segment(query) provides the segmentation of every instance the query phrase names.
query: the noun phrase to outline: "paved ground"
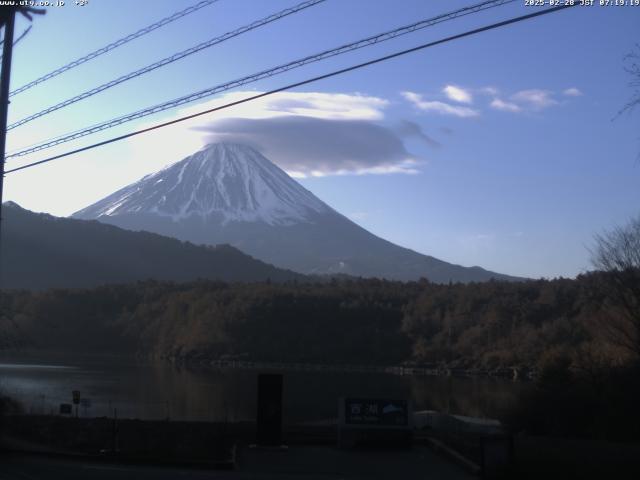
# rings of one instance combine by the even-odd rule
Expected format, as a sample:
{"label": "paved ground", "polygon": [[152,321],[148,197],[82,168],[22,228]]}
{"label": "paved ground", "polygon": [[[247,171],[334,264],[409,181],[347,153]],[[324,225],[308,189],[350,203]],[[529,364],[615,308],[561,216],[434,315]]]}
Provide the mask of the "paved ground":
{"label": "paved ground", "polygon": [[340,479],[413,479],[464,480],[477,478],[425,447],[416,447],[409,451],[346,451],[328,447],[294,447],[287,450],[263,450],[243,449],[238,453],[239,467],[232,471],[215,471],[179,468],[166,468],[109,464],[48,458],[40,456],[14,455],[0,455],[0,480],[85,480],[89,479],[104,480],[133,480],[214,479],[218,480],[273,479],[335,480]]}
{"label": "paved ground", "polygon": [[3,455],[0,459],[0,480],[43,480],[47,479],[56,480],[60,479],[73,480],[126,480],[133,479],[148,480],[155,479],[159,480],[190,479],[198,480],[211,479],[227,479],[236,478],[225,472],[218,473],[214,472],[170,468],[172,469],[136,466],[93,463],[78,461],[51,459],[42,457],[16,456],[7,457]]}
{"label": "paved ground", "polygon": [[305,473],[322,474],[325,478],[374,479],[438,479],[467,479],[476,477],[468,474],[460,467],[423,446],[417,446],[412,449],[404,451],[366,450],[342,450],[326,447],[293,447],[286,451],[277,452],[261,450],[244,449],[239,455],[241,463],[241,471],[256,473],[273,473],[299,475],[303,477]]}

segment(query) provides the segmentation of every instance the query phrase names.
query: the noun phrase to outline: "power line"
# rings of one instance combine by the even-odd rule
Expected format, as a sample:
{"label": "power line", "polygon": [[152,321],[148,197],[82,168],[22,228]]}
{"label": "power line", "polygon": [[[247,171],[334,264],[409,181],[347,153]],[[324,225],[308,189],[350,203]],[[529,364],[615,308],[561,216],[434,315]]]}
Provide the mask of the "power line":
{"label": "power line", "polygon": [[[33,25],[29,25],[13,42],[13,46],[17,46],[15,45],[26,36],[31,29]],[[0,40],[0,44],[1,46],[4,42],[4,39]]]}
{"label": "power line", "polygon": [[202,0],[196,4],[177,12],[154,23],[107,45],[73,61],[22,86],[11,92],[10,96],[18,94],[67,71],[91,60],[97,57],[164,26],[214,3],[220,0]]}
{"label": "power line", "polygon": [[6,128],[10,130],[43,116],[104,91],[117,85],[172,63],[176,61],[203,50],[245,33],[326,1],[327,0],[307,0],[292,7],[285,9],[239,28],[201,43],[186,50],[177,53],[132,72],[122,76],[49,107],[13,123]]}
{"label": "power line", "polygon": [[315,62],[378,43],[430,26],[443,22],[515,1],[516,0],[490,0],[431,18],[376,35],[307,57],[264,71],[254,74],[192,94],[120,117],[65,134],[40,142],[35,146],[30,146],[21,151],[10,154],[7,158],[22,156],[55,146],[70,141],[146,116],[181,105],[272,76]]}
{"label": "power line", "polygon": [[7,156],[7,158],[20,157],[64,143],[153,114],[182,105],[273,76],[313,63],[329,58],[379,43],[440,23],[513,2],[516,0],[490,0],[401,27],[309,56],[275,67],[181,97],[88,127],[57,138],[46,141]]}
{"label": "power line", "polygon": [[32,25],[29,25],[14,41],[13,43],[14,47],[16,45],[28,34],[32,27]]}
{"label": "power line", "polygon": [[[29,25],[13,42],[14,47],[28,34],[32,27],[32,25]],[[0,45],[4,44],[4,40],[2,40],[1,42],[0,40]],[[0,61],[2,60],[3,56],[4,55],[0,55]]]}
{"label": "power line", "polygon": [[14,154],[18,155],[20,153],[20,149],[26,149],[38,145],[42,144],[44,142],[48,142],[60,139],[66,136],[75,134],[84,131],[85,127],[74,130],[74,131],[70,132],[66,132],[49,138],[43,141],[41,140],[10,150],[7,154],[6,158],[10,158]]}
{"label": "power line", "polygon": [[278,93],[359,69],[431,47],[519,22],[573,7],[578,4],[567,4],[550,8],[485,26],[424,44],[342,69],[294,83],[220,106],[159,124],[87,146],[70,151],[8,170],[6,174],[26,169],[78,153],[119,141],[194,118]]}

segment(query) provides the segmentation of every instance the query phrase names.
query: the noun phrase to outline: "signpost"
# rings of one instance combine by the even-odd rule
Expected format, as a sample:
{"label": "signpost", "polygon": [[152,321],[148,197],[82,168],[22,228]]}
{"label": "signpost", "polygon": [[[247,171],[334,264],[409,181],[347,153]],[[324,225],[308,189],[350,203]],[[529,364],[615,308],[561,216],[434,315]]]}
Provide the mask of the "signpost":
{"label": "signpost", "polygon": [[364,443],[375,442],[397,447],[411,442],[412,431],[412,410],[410,401],[397,399],[347,398],[341,398],[339,402],[339,416],[338,443],[340,447],[349,447],[354,446],[358,443]]}
{"label": "signpost", "polygon": [[408,415],[408,402],[404,400],[361,399],[346,398],[344,401],[344,421],[345,425],[370,426],[384,426],[407,427],[409,422]]}
{"label": "signpost", "polygon": [[81,392],[77,390],[73,390],[72,393],[73,404],[77,407],[75,408],[76,412],[76,419],[78,416],[78,406],[80,403],[81,396]]}

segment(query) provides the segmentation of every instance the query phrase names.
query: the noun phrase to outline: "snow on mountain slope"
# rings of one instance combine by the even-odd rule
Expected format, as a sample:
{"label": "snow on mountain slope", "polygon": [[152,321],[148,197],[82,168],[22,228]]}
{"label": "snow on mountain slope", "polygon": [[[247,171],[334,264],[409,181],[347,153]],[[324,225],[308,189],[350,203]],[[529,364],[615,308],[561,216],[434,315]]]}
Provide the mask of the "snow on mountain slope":
{"label": "snow on mountain slope", "polygon": [[288,225],[299,222],[305,222],[312,213],[329,213],[331,209],[311,193],[295,182],[256,150],[246,145],[223,143],[217,143],[206,147],[187,158],[122,189],[93,205],[74,214],[75,218],[95,218],[135,213],[148,213],[171,218],[177,221],[193,216],[222,218],[223,223],[234,221],[250,222],[261,221],[271,225]]}
{"label": "snow on mountain slope", "polygon": [[492,278],[514,279],[479,268],[455,265],[396,245],[372,234],[329,207],[253,148],[241,144],[218,143],[207,146],[191,156],[122,189],[73,215],[80,219],[93,219],[129,230],[152,232],[197,244],[229,244],[250,255],[265,262],[306,274],[342,274],[403,280],[414,280],[424,277],[436,282],[461,281],[483,281]]}

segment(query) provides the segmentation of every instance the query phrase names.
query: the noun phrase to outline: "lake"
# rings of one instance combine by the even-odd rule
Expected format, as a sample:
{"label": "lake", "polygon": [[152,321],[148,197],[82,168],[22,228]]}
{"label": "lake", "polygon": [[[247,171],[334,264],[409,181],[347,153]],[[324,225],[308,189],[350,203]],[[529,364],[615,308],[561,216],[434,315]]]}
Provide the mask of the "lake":
{"label": "lake", "polygon": [[[145,363],[129,359],[109,357],[76,357],[53,355],[42,357],[18,355],[0,357],[0,390],[20,401],[28,413],[58,413],[60,403],[71,403],[72,390],[79,390],[82,397],[91,399],[91,407],[79,409],[79,416],[110,416],[115,408],[120,418],[222,421],[242,421],[255,419],[258,370],[190,368],[163,363]],[[464,415],[495,418],[516,402],[518,393],[529,384],[482,377],[467,378],[399,375],[379,373],[353,373],[284,371],[284,424],[319,421],[337,418],[337,400],[341,396],[391,398],[408,398],[414,403],[414,410],[429,409]]]}

